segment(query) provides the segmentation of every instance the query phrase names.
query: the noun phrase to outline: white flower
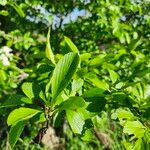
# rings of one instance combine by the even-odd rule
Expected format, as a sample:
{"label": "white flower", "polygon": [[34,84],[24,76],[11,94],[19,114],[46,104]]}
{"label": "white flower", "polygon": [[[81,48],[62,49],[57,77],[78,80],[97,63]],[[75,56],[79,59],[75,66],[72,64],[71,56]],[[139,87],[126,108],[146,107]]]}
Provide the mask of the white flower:
{"label": "white flower", "polygon": [[10,64],[10,63],[7,57],[3,57],[2,62],[4,66],[9,66]]}
{"label": "white flower", "polygon": [[10,62],[12,59],[13,54],[11,53],[12,51],[12,49],[7,46],[3,46],[0,50],[0,60],[4,66],[9,66],[10,64]]}
{"label": "white flower", "polygon": [[11,54],[9,53],[12,52],[12,49],[7,46],[3,46],[1,49],[4,53],[5,51],[6,56],[7,55]]}

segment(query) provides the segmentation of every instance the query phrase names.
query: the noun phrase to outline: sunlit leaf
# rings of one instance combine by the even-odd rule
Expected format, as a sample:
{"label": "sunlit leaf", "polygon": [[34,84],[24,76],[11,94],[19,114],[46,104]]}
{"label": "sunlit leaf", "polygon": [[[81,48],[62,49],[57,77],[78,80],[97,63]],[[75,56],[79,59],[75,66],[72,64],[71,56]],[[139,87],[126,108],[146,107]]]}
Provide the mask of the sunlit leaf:
{"label": "sunlit leaf", "polygon": [[124,126],[123,132],[126,133],[128,133],[129,135],[133,135],[136,137],[134,138],[139,138],[143,137],[145,132],[145,127],[142,125],[143,124],[138,121],[127,121]]}
{"label": "sunlit leaf", "polygon": [[70,125],[73,132],[77,134],[81,134],[83,129],[83,127],[85,123],[84,118],[79,114],[75,111],[69,110],[67,110],[66,113],[67,119],[69,123],[69,125]]}
{"label": "sunlit leaf", "polygon": [[61,43],[61,47],[64,53],[65,51],[65,53],[72,52],[79,53],[78,49],[77,48],[73,42],[72,43],[71,39],[67,38],[69,37],[64,36],[64,41]]}
{"label": "sunlit leaf", "polygon": [[13,110],[9,115],[7,119],[7,124],[10,125],[17,123],[16,122],[29,119],[38,113],[42,111],[39,110],[30,108],[20,107],[20,108]]}
{"label": "sunlit leaf", "polygon": [[79,57],[77,53],[69,52],[71,53],[66,54],[58,63],[55,68],[52,76],[51,84],[52,88],[51,87],[52,92],[52,96],[54,100],[60,93],[69,83],[69,82],[71,79],[77,68],[79,61]]}
{"label": "sunlit leaf", "polygon": [[85,75],[85,79],[86,78],[93,83],[96,87],[106,90],[108,90],[109,86],[106,82],[99,79],[96,74],[92,73],[89,73]]}
{"label": "sunlit leaf", "polygon": [[81,107],[84,107],[85,106],[85,102],[83,98],[81,97],[73,96],[75,97],[71,97],[67,100],[61,103],[60,107],[58,108],[66,110],[69,109],[75,110]]}
{"label": "sunlit leaf", "polygon": [[83,83],[84,85],[84,80],[80,78],[76,80],[73,80],[72,85],[72,92],[77,92],[82,89]]}
{"label": "sunlit leaf", "polygon": [[55,60],[53,52],[51,48],[50,41],[50,28],[49,28],[47,36],[46,47],[45,51],[46,55],[47,58],[54,64],[55,64]]}
{"label": "sunlit leaf", "polygon": [[119,75],[114,71],[112,70],[108,70],[110,75],[110,77],[112,81],[112,83],[114,83],[119,79]]}
{"label": "sunlit leaf", "polygon": [[39,85],[34,83],[29,82],[25,82],[24,84],[23,82],[22,89],[26,96],[30,98],[31,99],[40,99],[38,98],[42,99],[46,104],[48,102],[46,101],[44,93]]}
{"label": "sunlit leaf", "polygon": [[0,13],[0,15],[7,16],[9,15],[8,11],[5,10],[1,10]]}

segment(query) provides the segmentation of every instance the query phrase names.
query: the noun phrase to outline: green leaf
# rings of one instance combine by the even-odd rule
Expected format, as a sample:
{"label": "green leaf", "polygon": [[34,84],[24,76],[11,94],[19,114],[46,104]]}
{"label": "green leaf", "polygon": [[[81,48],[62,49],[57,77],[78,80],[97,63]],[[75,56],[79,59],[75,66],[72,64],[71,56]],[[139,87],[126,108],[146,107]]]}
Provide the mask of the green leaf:
{"label": "green leaf", "polygon": [[71,97],[67,100],[61,103],[61,106],[60,104],[59,109],[65,110],[66,108],[66,110],[69,109],[75,110],[81,107],[84,107],[85,106],[85,102],[83,98],[75,96],[73,97]]}
{"label": "green leaf", "polygon": [[91,141],[93,137],[93,126],[94,128],[93,123],[91,119],[86,119],[85,121],[84,128],[82,132],[81,139],[85,141]]}
{"label": "green leaf", "polygon": [[123,33],[125,34],[126,42],[129,44],[131,40],[129,35],[128,32]]}
{"label": "green leaf", "polygon": [[89,53],[83,53],[85,54],[81,54],[80,57],[81,61],[85,61],[90,59],[91,58],[91,54]]}
{"label": "green leaf", "polygon": [[105,93],[106,90],[99,88],[93,88],[87,91],[82,95],[84,98],[86,102],[90,102],[87,107],[86,110],[90,112],[91,113],[96,113],[101,111],[104,107],[106,103],[105,95],[104,91]]}
{"label": "green leaf", "polygon": [[[131,148],[134,150],[144,150],[145,147],[146,149],[146,145],[142,145],[145,143],[142,141],[142,138],[140,138],[133,144],[135,145]],[[148,149],[149,149],[149,148],[148,147]]]}
{"label": "green leaf", "polygon": [[91,73],[86,74],[85,77],[87,79],[93,83],[96,87],[106,90],[108,90],[109,86],[105,81],[101,81],[97,76],[97,75],[90,72]]}
{"label": "green leaf", "polygon": [[54,100],[55,100],[55,99],[60,93],[69,83],[69,81],[70,81],[78,66],[79,62],[79,57],[77,53],[76,53],[71,52],[63,56],[61,60],[59,60],[59,61],[55,68],[52,76],[51,85],[52,96]]}
{"label": "green leaf", "polygon": [[82,89],[83,83],[84,85],[84,80],[83,80],[80,78],[76,80],[73,80],[72,85],[72,92],[77,92]]}
{"label": "green leaf", "polygon": [[90,102],[86,109],[91,112],[98,112],[99,113],[100,112],[105,108],[106,100],[104,97],[95,97],[91,98],[91,104]]}
{"label": "green leaf", "polygon": [[7,123],[8,125],[12,125],[19,121],[25,120],[29,119],[34,116],[38,113],[41,112],[40,110],[28,108],[22,107],[19,108],[14,110],[9,114],[9,115],[7,119]]}
{"label": "green leaf", "polygon": [[23,104],[33,104],[33,101],[30,99],[22,95],[16,94],[9,96],[9,98],[5,100],[5,101],[0,107],[0,108],[5,107],[10,107],[17,106]]}
{"label": "green leaf", "polygon": [[55,60],[54,55],[51,48],[50,41],[50,28],[49,28],[47,36],[46,47],[45,51],[46,55],[47,58],[54,64],[55,64]]}
{"label": "green leaf", "polygon": [[88,111],[87,108],[87,107],[89,103],[85,103],[87,104],[83,107],[78,108],[76,111],[77,112],[85,119],[90,119],[96,115],[98,113]]}
{"label": "green leaf", "polygon": [[140,38],[134,40],[133,39],[129,45],[129,49],[131,50],[135,50],[142,42],[142,38],[138,39]]}
{"label": "green leaf", "polygon": [[150,145],[150,137],[149,139],[150,135],[150,132],[147,130],[145,133],[145,139]]}
{"label": "green leaf", "polygon": [[48,102],[46,101],[44,93],[41,88],[38,84],[35,84],[30,82],[26,82],[25,83],[24,82],[22,86],[22,90],[25,94],[25,95],[31,99],[37,99],[41,98],[46,104]]}
{"label": "green leaf", "polygon": [[84,92],[84,94],[82,96],[87,99],[89,99],[95,97],[103,97],[106,95],[104,93],[106,90],[99,88],[92,88],[89,90]]}
{"label": "green leaf", "polygon": [[119,79],[119,75],[114,71],[112,70],[108,70],[110,75],[110,77],[112,81],[112,83],[114,83]]}
{"label": "green leaf", "polygon": [[53,120],[54,127],[61,127],[61,126],[63,123],[65,116],[64,118],[65,112],[66,111],[59,111],[54,115]]}
{"label": "green leaf", "polygon": [[127,54],[126,49],[122,48],[123,49],[120,49],[116,55],[115,54],[114,60],[118,61],[122,56]]}
{"label": "green leaf", "polygon": [[25,122],[24,121],[20,121],[16,123],[11,126],[9,133],[9,143],[12,148],[14,147],[20,136],[24,128],[25,124]]}
{"label": "green leaf", "polygon": [[89,66],[93,67],[92,66],[96,67],[100,66],[104,63],[106,54],[102,54],[90,60],[89,65]]}
{"label": "green leaf", "polygon": [[17,3],[10,1],[7,3],[14,8],[19,15],[20,17],[24,18],[25,16],[25,14],[22,9],[18,4],[17,6]]}
{"label": "green leaf", "polygon": [[128,103],[127,95],[125,93],[121,92],[114,92],[116,93],[112,93],[113,98],[112,96],[114,102],[117,102],[119,104],[124,105]]}
{"label": "green leaf", "polygon": [[135,120],[136,118],[131,112],[123,109],[118,109],[117,112],[119,120],[126,120],[124,119],[129,120]]}
{"label": "green leaf", "polygon": [[34,116],[32,118],[32,122],[37,123],[41,123],[46,121],[45,114],[43,112],[39,112],[41,113],[38,113]]}
{"label": "green leaf", "polygon": [[89,129],[87,129],[81,138],[83,141],[89,141],[90,142],[92,140],[93,136],[93,130]]}
{"label": "green leaf", "polygon": [[141,122],[137,121],[127,121],[124,126],[123,132],[129,134],[130,135],[134,135],[135,138],[140,138],[144,136],[145,132],[145,127],[143,126]]}
{"label": "green leaf", "polygon": [[77,134],[81,134],[83,129],[83,127],[85,123],[84,119],[81,115],[76,112],[71,110],[67,110],[66,113],[67,119],[69,123],[69,125],[70,125],[73,132]]}
{"label": "green leaf", "polygon": [[0,15],[7,16],[8,16],[9,12],[8,14],[8,11],[4,10],[1,10],[0,13]]}
{"label": "green leaf", "polygon": [[77,48],[74,44],[68,37],[64,36],[64,40],[61,44],[61,46],[62,50],[66,53],[70,52],[74,52],[79,54],[79,52]]}

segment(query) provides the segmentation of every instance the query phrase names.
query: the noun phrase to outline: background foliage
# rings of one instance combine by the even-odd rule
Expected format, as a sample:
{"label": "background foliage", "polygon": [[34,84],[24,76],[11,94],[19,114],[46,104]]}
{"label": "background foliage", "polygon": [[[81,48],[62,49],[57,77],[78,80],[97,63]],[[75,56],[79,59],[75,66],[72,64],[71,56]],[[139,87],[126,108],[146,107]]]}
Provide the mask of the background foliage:
{"label": "background foliage", "polygon": [[0,3],[0,112],[1,116],[0,121],[0,144],[1,148],[5,148],[14,147],[14,149],[45,149],[41,144],[41,140],[35,138],[42,133],[40,129],[52,127],[53,132],[57,134],[54,141],[60,141],[52,148],[71,149],[125,149],[146,150],[150,148],[150,94],[149,90],[150,66],[150,52],[149,54],[150,40],[150,4],[149,0],[81,0],[49,1],[35,0],[31,1],[27,0],[1,0]]}

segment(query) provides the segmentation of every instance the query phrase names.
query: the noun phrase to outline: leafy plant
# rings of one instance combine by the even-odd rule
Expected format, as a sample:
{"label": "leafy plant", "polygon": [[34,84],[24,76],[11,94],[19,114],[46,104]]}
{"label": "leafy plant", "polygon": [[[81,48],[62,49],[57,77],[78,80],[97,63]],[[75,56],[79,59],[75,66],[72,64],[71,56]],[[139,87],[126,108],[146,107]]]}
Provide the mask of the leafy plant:
{"label": "leafy plant", "polygon": [[[35,143],[40,143],[50,128],[55,138],[60,140],[59,146],[65,146],[69,149],[106,149],[133,149],[142,150],[149,149],[150,143],[150,115],[150,108],[149,79],[150,75],[149,32],[150,19],[149,4],[148,0],[130,1],[119,0],[115,1],[104,0],[88,1],[78,0],[72,1],[52,2],[39,0],[29,1],[30,0],[22,1],[2,0],[0,3],[0,24],[1,28],[0,33],[0,111],[1,116],[0,121],[0,144],[9,143],[11,147],[15,149],[21,149],[20,143],[30,149],[29,147],[40,149]],[[7,125],[10,130],[8,138],[6,138]],[[56,135],[57,129],[60,132]],[[7,116],[7,124],[5,120]],[[4,141],[9,139],[9,142]]]}

